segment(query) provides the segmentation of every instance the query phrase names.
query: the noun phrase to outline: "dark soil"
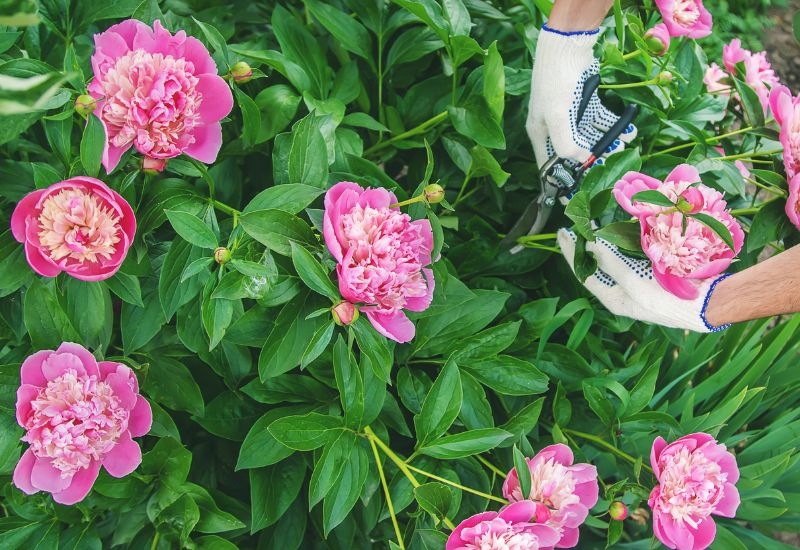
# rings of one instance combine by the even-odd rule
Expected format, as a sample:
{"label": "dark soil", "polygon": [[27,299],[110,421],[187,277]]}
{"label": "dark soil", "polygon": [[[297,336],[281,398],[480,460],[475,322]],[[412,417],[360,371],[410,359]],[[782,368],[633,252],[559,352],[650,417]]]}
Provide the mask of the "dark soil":
{"label": "dark soil", "polygon": [[780,79],[786,85],[796,94],[800,92],[800,64],[796,63],[800,55],[800,45],[794,37],[793,26],[793,19],[795,14],[800,8],[800,0],[790,0],[787,7],[770,9],[769,16],[774,25],[766,31],[762,41],[768,54],[768,58]]}

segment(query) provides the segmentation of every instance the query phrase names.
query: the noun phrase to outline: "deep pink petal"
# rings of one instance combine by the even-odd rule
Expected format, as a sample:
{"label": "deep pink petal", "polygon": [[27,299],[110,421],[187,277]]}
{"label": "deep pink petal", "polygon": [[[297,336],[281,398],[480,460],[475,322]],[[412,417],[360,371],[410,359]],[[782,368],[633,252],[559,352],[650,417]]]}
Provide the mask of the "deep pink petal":
{"label": "deep pink petal", "polygon": [[714,514],[725,517],[734,518],[740,503],[740,496],[737,488],[731,483],[725,483],[723,490],[723,495],[721,500],[717,504]]}
{"label": "deep pink petal", "polygon": [[427,268],[423,268],[422,271],[425,277],[427,284],[427,293],[425,296],[408,298],[405,305],[405,308],[411,311],[418,312],[425,311],[430,305],[433,299],[434,285],[435,284],[433,271]]}
{"label": "deep pink petal", "polygon": [[415,328],[413,324],[402,311],[398,311],[391,313],[379,313],[372,311],[366,311],[367,316],[374,328],[381,334],[386,337],[401,343],[405,343],[413,339],[415,334]]}
{"label": "deep pink petal", "polygon": [[38,218],[37,206],[38,202],[47,191],[46,189],[40,189],[31,192],[21,199],[14,209],[11,219],[11,228],[14,239],[21,243],[25,242],[26,228],[26,219],[30,217],[34,218]]}
{"label": "deep pink petal", "polygon": [[152,424],[152,411],[148,401],[143,396],[139,395],[135,405],[130,414],[128,426],[131,436],[136,437],[144,436],[150,431]]}
{"label": "deep pink petal", "polygon": [[136,469],[141,462],[142,457],[140,448],[138,444],[132,440],[129,432],[125,431],[120,437],[115,446],[103,457],[103,465],[110,475],[119,478],[129,474]]}
{"label": "deep pink petal", "polygon": [[660,458],[661,453],[667,445],[666,441],[659,435],[654,441],[651,449],[650,460],[651,466],[654,471],[654,475],[658,478],[660,477],[659,456]]}
{"label": "deep pink petal", "polygon": [[120,405],[126,409],[131,410],[136,404],[137,400],[137,396],[134,392],[129,383],[130,375],[130,370],[128,367],[120,366],[119,371],[108,375],[105,381],[110,385],[113,390],[115,395],[120,401]]}
{"label": "deep pink petal", "polygon": [[460,523],[453,531],[448,538],[446,545],[446,550],[452,550],[460,548],[464,545],[460,535],[463,530],[474,526],[484,521],[488,521],[495,518],[498,514],[494,512],[483,512],[470,517]]}
{"label": "deep pink petal", "polygon": [[398,202],[396,197],[393,193],[383,188],[380,187],[376,188],[368,188],[362,192],[359,198],[359,203],[363,208],[368,206],[376,209],[388,207]]}
{"label": "deep pink petal", "polygon": [[52,350],[42,350],[32,354],[25,359],[21,366],[21,384],[28,384],[43,387],[47,385],[47,380],[42,371],[42,364],[48,357],[54,353]]}
{"label": "deep pink petal", "polygon": [[68,477],[62,478],[60,470],[52,466],[50,458],[37,457],[31,471],[31,484],[36,488],[43,491],[54,493],[61,491],[70,485],[72,477]]}
{"label": "deep pink petal", "polygon": [[16,410],[16,419],[19,425],[24,428],[27,419],[32,409],[31,401],[37,398],[40,391],[40,387],[35,385],[27,384],[21,384],[17,391]]}
{"label": "deep pink petal", "polygon": [[544,448],[537,454],[550,458],[550,457],[554,458],[555,462],[566,466],[570,466],[573,464],[574,458],[573,454],[570,448],[563,444],[555,444]]}
{"label": "deep pink petal", "polygon": [[205,46],[198,39],[188,36],[183,43],[183,57],[194,65],[194,75],[211,74],[217,75],[218,70],[216,65]]}
{"label": "deep pink petal", "polygon": [[654,266],[653,273],[654,277],[664,289],[681,299],[690,300],[697,298],[699,292],[697,287],[688,279],[675,276],[670,274],[662,273]]}
{"label": "deep pink petal", "polygon": [[709,547],[714,540],[716,535],[716,524],[712,517],[707,517],[699,523],[696,529],[691,529],[693,536],[693,545],[691,550],[703,550]]}
{"label": "deep pink petal", "polygon": [[91,489],[100,469],[100,461],[93,460],[88,467],[80,470],[76,472],[69,487],[58,493],[53,494],[53,499],[58,503],[66,505],[74,504],[84,499]]}
{"label": "deep pink petal", "polygon": [[222,144],[222,138],[221,125],[218,123],[209,123],[196,127],[193,131],[193,135],[196,141],[184,150],[187,155],[206,164],[212,164],[216,159]]}
{"label": "deep pink petal", "polygon": [[215,74],[204,74],[198,76],[198,82],[196,89],[202,96],[199,112],[203,121],[207,123],[217,122],[224,118],[231,112],[233,105],[233,99],[230,87],[223,79]]}
{"label": "deep pink petal", "polygon": [[55,277],[62,271],[50,258],[45,256],[39,248],[29,240],[25,240],[24,249],[27,262],[34,271],[40,275],[46,277]]}
{"label": "deep pink petal", "polygon": [[582,505],[588,508],[592,508],[597,503],[599,496],[599,489],[595,470],[595,478],[589,481],[577,484],[574,490],[574,494],[579,497]]}
{"label": "deep pink petal", "polygon": [[15,468],[13,475],[13,482],[16,487],[28,495],[38,492],[39,490],[31,484],[31,473],[36,460],[35,456],[29,447],[22,455]]}
{"label": "deep pink petal", "polygon": [[536,507],[535,503],[529,500],[523,500],[508,505],[499,512],[498,517],[510,523],[521,523],[530,522],[534,516],[536,511]]}
{"label": "deep pink petal", "polygon": [[579,541],[579,529],[576,527],[566,527],[566,526],[562,528],[562,532],[559,541],[555,544],[555,548],[572,548],[576,547]]}
{"label": "deep pink petal", "polygon": [[67,342],[63,342],[56,351],[57,354],[64,353],[68,353],[76,356],[80,358],[87,374],[97,376],[99,373],[97,362],[94,356],[84,347],[78,344]]}
{"label": "deep pink petal", "polygon": [[665,181],[679,182],[696,183],[701,181],[701,179],[698,170],[694,166],[687,164],[682,164],[673,169],[672,171],[665,179]]}
{"label": "deep pink petal", "polygon": [[87,374],[86,369],[82,360],[78,355],[66,352],[61,353],[55,352],[47,359],[42,363],[42,372],[48,381],[54,380],[62,376],[69,371],[73,371],[78,375],[83,375]]}

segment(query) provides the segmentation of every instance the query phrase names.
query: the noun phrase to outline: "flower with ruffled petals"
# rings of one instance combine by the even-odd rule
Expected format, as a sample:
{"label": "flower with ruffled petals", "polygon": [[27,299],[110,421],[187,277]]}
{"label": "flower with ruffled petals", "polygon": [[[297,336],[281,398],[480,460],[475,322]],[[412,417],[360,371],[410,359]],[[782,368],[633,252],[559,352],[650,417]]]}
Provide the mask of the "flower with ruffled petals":
{"label": "flower with ruffled petals", "polygon": [[448,538],[445,550],[545,550],[553,547],[559,541],[559,534],[554,528],[536,521],[536,503],[524,500],[509,505],[497,512],[484,512],[473,516],[460,523]]}
{"label": "flower with ruffled petals", "polygon": [[745,68],[745,83],[755,91],[758,96],[765,115],[769,107],[770,90],[780,83],[779,79],[768,61],[766,51],[754,53],[741,47],[741,40],[733,39],[730,44],[723,47],[723,64],[732,75],[736,73],[736,63],[743,63]]}
{"label": "flower with ruffled petals", "polygon": [[104,361],[98,363],[89,351],[77,344],[64,343],[55,351],[47,350],[34,353],[23,362],[21,369],[21,385],[17,392],[16,421],[27,431],[21,440],[30,444],[15,468],[13,482],[19,489],[28,494],[44,491],[52,494],[55,501],[62,504],[73,504],[80,501],[89,493],[102,465],[113,477],[122,477],[132,472],[141,463],[141,449],[131,438],[145,435],[151,428],[152,414],[148,402],[138,394],[137,378],[131,369],[119,363]]}
{"label": "flower with ruffled petals", "polygon": [[647,30],[644,36],[645,40],[650,48],[652,53],[657,56],[661,56],[665,54],[669,48],[671,40],[670,34],[668,28],[663,22]]}
{"label": "flower with ruffled petals", "polygon": [[27,261],[34,271],[46,277],[54,277],[61,272],[82,280],[95,281],[106,279],[114,275],[122,263],[133,240],[136,228],[136,221],[130,205],[117,193],[95,178],[81,176],[69,179],[29,193],[17,204],[11,218],[12,234],[17,241],[24,244]]}
{"label": "flower with ruffled petals", "polygon": [[323,231],[326,245],[337,262],[339,289],[344,299],[354,304],[364,304],[360,309],[379,333],[401,343],[411,341],[416,329],[402,310],[423,311],[430,305],[434,287],[433,271],[425,266],[430,265],[433,246],[432,228],[428,220],[413,220],[396,207],[397,200],[394,194],[382,188],[363,188],[356,183],[340,182],[326,192]]}
{"label": "flower with ruffled petals", "polygon": [[[630,172],[615,184],[613,194],[620,205],[630,214],[639,219],[641,230],[641,247],[652,263],[654,277],[664,289],[683,299],[695,299],[698,294],[698,280],[706,279],[724,272],[742,248],[744,234],[738,222],[731,216],[721,193],[700,183],[700,176],[695,167],[685,164],[677,167],[669,174],[664,182],[640,173]],[[729,228],[735,248],[730,248],[717,233],[696,219],[684,215],[699,212],[713,217]],[[633,201],[631,197],[645,190],[657,190],[678,206],[668,207]]]}
{"label": "flower with ruffled petals", "polygon": [[654,441],[650,459],[658,484],[652,491],[648,502],[653,512],[653,526],[656,537],[669,548],[681,550],[703,550],[713,542],[716,534],[716,526],[712,515],[733,518],[741,501],[735,485],[739,477],[739,471],[734,456],[710,435],[702,432],[685,436],[670,444],[660,437]]}
{"label": "flower with ruffled petals", "polygon": [[589,464],[573,464],[573,453],[567,445],[557,444],[543,449],[532,458],[526,459],[531,475],[531,490],[529,495],[522,495],[516,469],[512,469],[507,475],[503,487],[503,496],[513,503],[528,500],[537,504],[536,516],[538,521],[554,528],[559,534],[558,548],[571,548],[577,545],[579,538],[579,527],[586,519],[590,508],[594,506],[598,499],[597,469]]}
{"label": "flower with ruffled petals", "polygon": [[709,93],[719,93],[726,96],[730,95],[732,87],[728,74],[716,63],[712,63],[707,69],[704,76],[704,82]]}
{"label": "flower with ruffled petals", "polygon": [[233,103],[231,89],[217,73],[217,67],[203,44],[181,30],[173,36],[156,20],[152,28],[138,20],[126,20],[95,36],[95,52],[92,58],[94,78],[88,87],[89,93],[99,101],[95,114],[105,126],[106,142],[103,154],[103,163],[108,173],[115,168],[124,152],[133,145],[142,155],[155,159],[169,159],[184,153],[205,163],[214,163],[221,145],[221,120],[231,111]]}
{"label": "flower with ruffled petals", "polygon": [[749,51],[741,47],[741,39],[735,38],[730,43],[723,46],[723,55],[722,57],[724,66],[731,74],[735,74],[736,68],[735,69],[736,64],[745,60],[750,55]]}
{"label": "flower with ruffled petals", "polygon": [[704,6],[702,0],[656,0],[656,4],[663,18],[664,22],[672,37],[685,36],[696,39],[705,37],[711,34],[712,22],[712,16]]}

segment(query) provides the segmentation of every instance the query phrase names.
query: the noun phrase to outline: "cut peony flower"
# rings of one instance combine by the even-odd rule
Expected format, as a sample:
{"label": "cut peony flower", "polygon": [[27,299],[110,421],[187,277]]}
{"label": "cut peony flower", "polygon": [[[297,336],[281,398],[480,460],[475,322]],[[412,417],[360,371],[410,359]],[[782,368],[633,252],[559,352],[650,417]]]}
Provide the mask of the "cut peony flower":
{"label": "cut peony flower", "polygon": [[651,493],[648,502],[653,512],[653,525],[655,536],[669,548],[681,550],[703,550],[713,542],[716,534],[716,526],[712,515],[734,518],[740,502],[739,493],[735,486],[740,475],[735,458],[725,447],[708,434],[697,433],[685,436],[670,444],[660,437],[655,440],[652,447],[650,461],[658,483]]}
{"label": "cut peony flower", "polygon": [[[640,173],[630,172],[615,184],[613,192],[616,199],[625,211],[638,218],[641,228],[641,247],[652,263],[654,277],[664,289],[683,299],[695,299],[698,294],[698,280],[715,276],[725,271],[743,246],[744,234],[739,224],[726,209],[727,205],[721,193],[702,184],[698,172],[694,167],[685,164],[677,167],[669,174],[664,182]],[[674,203],[688,203],[692,207],[685,210],[631,201],[638,192],[655,189]],[[727,227],[732,236],[734,247],[730,248],[717,233],[696,219],[683,216],[687,212],[709,215]]]}
{"label": "cut peony flower", "polygon": [[366,304],[359,309],[365,313],[376,330],[383,335],[399,342],[408,342],[414,337],[415,327],[402,310],[423,311],[430,305],[434,288],[433,270],[425,267],[430,264],[434,240],[429,220],[413,220],[397,208],[390,207],[398,202],[394,194],[382,188],[363,188],[356,183],[340,182],[327,191],[325,198],[324,226],[323,231],[326,245],[338,263],[337,270],[340,292],[348,302]]}
{"label": "cut peony flower", "polygon": [[590,508],[596,504],[598,499],[597,469],[589,464],[573,464],[574,457],[570,448],[562,444],[555,444],[543,449],[532,458],[526,458],[531,475],[531,491],[529,495],[522,495],[516,469],[512,469],[507,475],[503,487],[503,496],[513,503],[528,500],[537,504],[536,516],[538,521],[554,528],[559,534],[558,548],[574,548],[579,542],[579,526],[586,520]]}
{"label": "cut peony flower", "polygon": [[76,177],[27,194],[17,205],[10,220],[14,239],[24,244],[27,261],[34,271],[45,277],[54,277],[61,272],[82,280],[95,281],[106,279],[114,275],[122,263],[133,240],[136,229],[136,221],[130,205],[117,193],[98,180],[90,177]]}
{"label": "cut peony flower", "polygon": [[789,180],[789,194],[785,208],[787,216],[795,227],[800,228],[800,174],[796,174],[793,178]]}
{"label": "cut peony flower", "polygon": [[753,53],[741,47],[741,41],[737,38],[723,48],[723,62],[726,68],[732,75],[736,73],[736,63],[744,62],[745,69],[745,82],[757,93],[765,115],[767,113],[770,103],[770,89],[781,83],[767,59],[766,52]]}
{"label": "cut peony flower", "polygon": [[34,353],[23,362],[21,369],[21,385],[17,393],[16,413],[17,421],[26,431],[22,439],[31,445],[18,462],[13,475],[13,483],[27,495],[42,491],[52,493],[55,501],[62,504],[73,504],[82,500],[89,492],[97,476],[101,465],[114,477],[122,477],[132,472],[141,463],[141,449],[131,438],[145,435],[151,429],[152,415],[148,402],[138,394],[138,382],[132,370],[126,366],[115,362],[97,362],[90,352],[78,344],[64,343],[55,351],[47,350]]}
{"label": "cut peony flower", "polygon": [[770,97],[770,102],[773,115],[780,126],[780,141],[784,148],[783,155],[785,168],[789,181],[800,172],[800,96],[794,96],[786,86],[779,86],[772,90]]}
{"label": "cut peony flower", "polygon": [[664,22],[672,37],[687,36],[691,38],[703,38],[711,34],[712,24],[712,16],[704,6],[702,0],[656,0],[656,4],[663,18]]}
{"label": "cut peony flower", "polygon": [[553,548],[559,540],[559,533],[550,526],[536,522],[537,504],[524,500],[509,505],[497,512],[484,512],[473,516],[460,523],[447,539],[445,550],[542,550]]}
{"label": "cut peony flower", "polygon": [[233,103],[231,89],[217,73],[217,67],[202,43],[180,31],[173,36],[156,20],[152,29],[138,20],[126,20],[95,36],[95,52],[92,58],[94,78],[88,87],[90,94],[98,100],[98,107],[94,112],[103,123],[106,131],[106,141],[102,162],[109,173],[115,168],[124,152],[133,145],[141,154],[154,159],[169,159],[184,153],[205,163],[215,162],[222,141],[220,120],[231,111]]}

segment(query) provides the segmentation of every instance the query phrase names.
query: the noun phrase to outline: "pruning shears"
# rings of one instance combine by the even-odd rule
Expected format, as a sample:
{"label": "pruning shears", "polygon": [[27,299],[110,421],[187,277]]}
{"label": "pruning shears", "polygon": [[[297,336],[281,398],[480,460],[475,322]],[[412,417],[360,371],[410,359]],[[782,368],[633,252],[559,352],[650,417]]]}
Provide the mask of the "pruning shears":
{"label": "pruning shears", "polygon": [[[519,237],[538,234],[542,232],[558,200],[563,197],[570,197],[577,189],[585,173],[603,154],[634,120],[639,111],[638,105],[628,105],[619,119],[594,146],[587,161],[578,166],[568,159],[553,155],[540,169],[541,193],[529,205],[501,243],[501,246],[512,246],[510,253],[514,255],[525,248],[521,245],[515,245]],[[591,99],[600,84],[600,75],[593,75],[586,80],[581,101],[577,114],[577,121],[581,121]]]}

